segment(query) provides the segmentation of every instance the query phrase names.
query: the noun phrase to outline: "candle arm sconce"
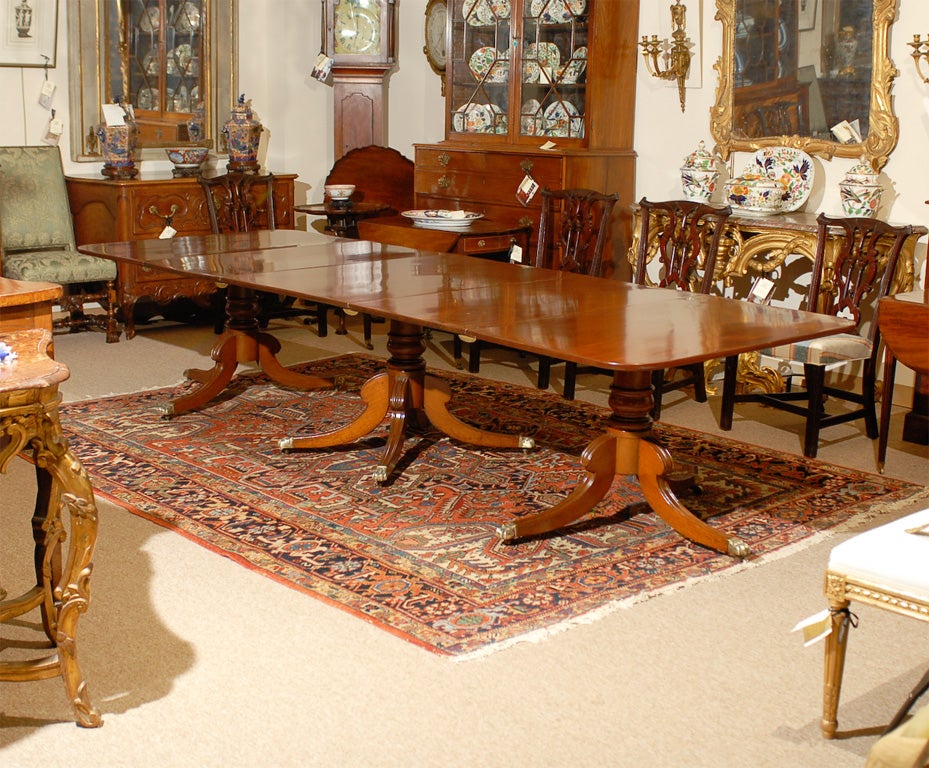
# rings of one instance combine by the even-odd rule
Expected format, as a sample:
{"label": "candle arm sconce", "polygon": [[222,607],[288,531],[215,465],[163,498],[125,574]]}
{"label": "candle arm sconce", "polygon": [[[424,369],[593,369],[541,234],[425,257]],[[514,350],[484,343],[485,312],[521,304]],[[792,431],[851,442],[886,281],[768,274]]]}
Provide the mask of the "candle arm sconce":
{"label": "candle arm sconce", "polygon": [[[678,0],[670,7],[673,29],[670,42],[659,39],[657,35],[643,36],[639,44],[649,72],[653,76],[660,79],[677,81],[681,110],[685,112],[685,83],[690,70],[691,58],[690,43],[685,28],[686,7]],[[661,64],[662,52],[667,46],[668,66],[663,70]]]}
{"label": "candle arm sconce", "polygon": [[928,34],[926,40],[922,40],[921,35],[916,34],[908,45],[914,50],[911,54],[914,61],[918,76],[925,82],[929,84],[929,36]]}

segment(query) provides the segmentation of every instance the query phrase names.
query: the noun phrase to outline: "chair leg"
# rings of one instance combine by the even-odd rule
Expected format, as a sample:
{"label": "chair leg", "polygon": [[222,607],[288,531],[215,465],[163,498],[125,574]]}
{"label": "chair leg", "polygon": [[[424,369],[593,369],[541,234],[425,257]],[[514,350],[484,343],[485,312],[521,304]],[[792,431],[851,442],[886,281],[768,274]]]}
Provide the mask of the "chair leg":
{"label": "chair leg", "polygon": [[550,378],[552,358],[545,356],[541,356],[539,359],[539,367],[537,381],[537,388],[541,390],[545,390],[549,388],[550,384]]}
{"label": "chair leg", "polygon": [[822,366],[805,365],[804,370],[808,399],[808,405],[804,443],[804,456],[808,458],[816,458],[818,450],[818,444],[822,418],[825,414],[824,405],[824,390],[825,370]]}
{"label": "chair leg", "polygon": [[317,330],[318,336],[322,338],[328,336],[328,315],[329,305],[318,304],[316,313],[317,317]]}
{"label": "chair leg", "polygon": [[458,334],[453,334],[453,353],[454,363],[457,369],[462,369],[463,365],[463,342]]}
{"label": "chair leg", "polygon": [[578,367],[576,362],[565,362],[565,367],[563,396],[565,400],[575,400],[577,372]]}
{"label": "chair leg", "polygon": [[363,317],[363,336],[365,347],[370,350],[373,350],[372,335],[372,316],[364,312]]}
{"label": "chair leg", "polygon": [[731,430],[733,418],[735,401],[736,377],[738,366],[738,356],[731,356],[726,358],[724,368],[724,379],[722,393],[720,420],[720,429],[727,431]]}
{"label": "chair leg", "polygon": [[831,610],[832,630],[825,640],[824,664],[823,711],[821,723],[821,730],[824,737],[828,739],[834,738],[837,727],[837,712],[845,663],[849,626],[848,601],[832,603]]}
{"label": "chair leg", "polygon": [[889,434],[896,364],[896,359],[889,349],[885,352],[885,359],[883,377],[883,389],[881,413],[879,429],[878,456],[877,460],[878,470],[882,475],[884,471]]}
{"label": "chair leg", "polygon": [[481,344],[480,340],[476,340],[470,344],[469,353],[469,362],[468,369],[470,373],[478,373],[480,368],[480,358]]}
{"label": "chair leg", "polygon": [[652,371],[651,378],[653,401],[653,408],[651,412],[651,418],[655,421],[660,419],[662,403],[664,379],[664,370],[660,369]]}
{"label": "chair leg", "polygon": [[879,436],[879,429],[876,412],[875,379],[876,360],[870,358],[864,365],[862,384],[862,406],[867,436],[873,440]]}
{"label": "chair leg", "polygon": [[705,372],[703,363],[698,363],[688,367],[693,377],[695,400],[702,403],[707,402],[708,398],[706,389]]}
{"label": "chair leg", "polygon": [[115,283],[112,281],[106,281],[107,300],[106,335],[106,343],[117,343],[121,334],[117,317],[118,309],[118,298]]}

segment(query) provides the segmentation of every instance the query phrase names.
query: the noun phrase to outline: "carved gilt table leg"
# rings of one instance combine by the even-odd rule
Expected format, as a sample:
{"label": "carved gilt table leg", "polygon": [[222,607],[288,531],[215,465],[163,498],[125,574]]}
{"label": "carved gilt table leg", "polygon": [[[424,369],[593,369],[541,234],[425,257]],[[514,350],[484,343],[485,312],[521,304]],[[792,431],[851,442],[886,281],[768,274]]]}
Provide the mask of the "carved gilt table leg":
{"label": "carved gilt table leg", "polygon": [[[79,725],[96,728],[103,721],[91,702],[77,659],[76,635],[79,616],[88,609],[90,576],[97,531],[97,513],[91,483],[82,465],[70,449],[60,427],[57,409],[60,399],[56,386],[69,375],[66,368],[45,355],[50,334],[36,330],[10,334],[3,337],[20,356],[0,379],[0,472],[5,472],[14,456],[31,448],[36,468],[38,489],[33,520],[35,585],[20,595],[0,601],[0,623],[41,608],[43,628],[55,652],[42,658],[0,662],[0,681],[23,682],[62,676],[66,693]],[[67,512],[68,527],[61,518]]]}

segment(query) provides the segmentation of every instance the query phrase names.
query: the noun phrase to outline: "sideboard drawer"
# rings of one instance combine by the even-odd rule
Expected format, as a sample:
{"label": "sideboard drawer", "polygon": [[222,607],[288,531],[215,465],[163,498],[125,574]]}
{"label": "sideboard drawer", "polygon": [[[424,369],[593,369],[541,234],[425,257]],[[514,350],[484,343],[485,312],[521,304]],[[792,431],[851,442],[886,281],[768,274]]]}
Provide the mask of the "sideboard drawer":
{"label": "sideboard drawer", "polygon": [[139,190],[130,191],[129,202],[129,209],[132,213],[132,224],[131,239],[143,239],[157,237],[169,222],[179,235],[208,234],[211,228],[206,202],[201,189],[199,187],[167,192]]}

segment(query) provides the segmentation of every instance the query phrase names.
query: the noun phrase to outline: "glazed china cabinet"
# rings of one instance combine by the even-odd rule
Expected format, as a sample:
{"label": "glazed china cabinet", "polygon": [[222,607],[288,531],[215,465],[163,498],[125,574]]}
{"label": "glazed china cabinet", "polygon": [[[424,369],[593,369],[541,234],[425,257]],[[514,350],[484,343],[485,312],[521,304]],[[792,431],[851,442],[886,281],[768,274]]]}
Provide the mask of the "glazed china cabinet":
{"label": "glazed china cabinet", "polygon": [[189,137],[187,125],[201,100],[202,84],[201,62],[205,61],[205,39],[206,11],[203,0],[123,0],[112,7],[116,16],[108,20],[112,25],[108,33],[118,37],[119,43],[110,49],[119,54],[109,57],[110,83],[122,83],[123,94],[133,104],[140,141],[146,145],[194,140],[200,137]]}
{"label": "glazed china cabinet", "polygon": [[633,132],[637,57],[638,0],[450,0],[448,7],[445,141],[416,146],[415,181],[417,208],[452,208],[478,211],[497,224],[538,226],[540,195],[536,194],[524,205],[517,196],[519,186],[527,177],[541,188],[588,188],[620,195],[614,238],[614,248],[629,242],[626,212],[634,194]]}

